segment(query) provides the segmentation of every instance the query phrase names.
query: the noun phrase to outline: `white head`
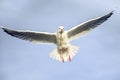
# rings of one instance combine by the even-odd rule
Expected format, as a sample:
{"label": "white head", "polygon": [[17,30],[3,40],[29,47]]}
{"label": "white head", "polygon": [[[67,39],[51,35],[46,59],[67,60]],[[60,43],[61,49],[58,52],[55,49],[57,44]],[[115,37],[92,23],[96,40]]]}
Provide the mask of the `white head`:
{"label": "white head", "polygon": [[64,31],[64,27],[62,26],[60,26],[58,30],[58,31],[61,35]]}

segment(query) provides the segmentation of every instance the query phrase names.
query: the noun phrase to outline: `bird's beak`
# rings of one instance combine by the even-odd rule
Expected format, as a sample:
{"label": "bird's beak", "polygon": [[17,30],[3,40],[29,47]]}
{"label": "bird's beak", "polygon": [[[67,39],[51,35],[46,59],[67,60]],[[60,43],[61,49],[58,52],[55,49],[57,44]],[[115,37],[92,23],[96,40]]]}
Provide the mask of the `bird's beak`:
{"label": "bird's beak", "polygon": [[60,33],[62,34],[64,31],[64,29],[61,29]]}
{"label": "bird's beak", "polygon": [[64,27],[60,26],[58,30],[58,31],[61,35],[64,31]]}

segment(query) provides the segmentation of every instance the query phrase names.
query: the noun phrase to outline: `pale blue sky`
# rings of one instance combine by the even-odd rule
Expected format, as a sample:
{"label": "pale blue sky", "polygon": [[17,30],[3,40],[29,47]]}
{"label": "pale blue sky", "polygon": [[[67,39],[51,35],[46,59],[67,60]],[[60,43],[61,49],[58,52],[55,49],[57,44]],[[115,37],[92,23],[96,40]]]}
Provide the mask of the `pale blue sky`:
{"label": "pale blue sky", "polygon": [[76,45],[80,47],[80,49],[77,55],[73,58],[71,62],[63,63],[54,60],[49,57],[49,53],[53,51],[56,46],[54,45],[34,44],[27,41],[21,40],[10,36],[5,33],[0,28],[0,80],[120,80],[120,5],[120,1],[118,0],[0,0],[0,25],[5,27],[7,28],[19,30],[27,30],[52,32],[56,32],[58,27],[62,25],[67,30],[87,20],[101,16],[102,16],[110,12],[115,9],[114,15],[113,15],[104,23],[95,29],[87,35],[72,42],[72,44]]}

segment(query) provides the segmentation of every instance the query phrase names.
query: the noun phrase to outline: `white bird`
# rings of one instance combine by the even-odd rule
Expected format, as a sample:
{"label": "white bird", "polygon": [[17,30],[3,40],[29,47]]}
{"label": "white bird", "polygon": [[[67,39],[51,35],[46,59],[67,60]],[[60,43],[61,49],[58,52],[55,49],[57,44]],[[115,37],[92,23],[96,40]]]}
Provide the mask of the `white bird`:
{"label": "white bird", "polygon": [[65,31],[64,32],[64,27],[60,26],[57,32],[57,33],[40,32],[29,31],[15,30],[9,29],[2,27],[2,28],[4,31],[5,32],[11,35],[12,36],[25,40],[28,40],[32,42],[36,41],[42,43],[52,43],[56,45],[57,45],[57,47],[50,55],[52,58],[63,62],[70,61],[71,61],[72,57],[77,53],[78,49],[78,47],[70,44],[71,41],[80,37],[84,34],[87,33],[105,21],[113,14],[113,11],[108,14],[104,16],[90,20],[74,27],[72,29]]}

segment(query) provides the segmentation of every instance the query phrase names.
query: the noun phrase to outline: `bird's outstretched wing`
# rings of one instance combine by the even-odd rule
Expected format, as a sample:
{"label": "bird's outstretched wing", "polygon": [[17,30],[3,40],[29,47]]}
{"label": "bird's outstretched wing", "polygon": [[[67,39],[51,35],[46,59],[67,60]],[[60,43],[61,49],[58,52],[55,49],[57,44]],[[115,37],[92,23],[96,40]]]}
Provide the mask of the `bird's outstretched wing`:
{"label": "bird's outstretched wing", "polygon": [[113,14],[113,11],[108,14],[104,16],[94,19],[90,20],[86,22],[76,26],[69,30],[68,30],[67,34],[69,39],[70,39],[70,41],[75,39],[85,34],[90,31],[92,30],[90,29],[93,29],[104,22],[105,21]]}
{"label": "bird's outstretched wing", "polygon": [[34,42],[47,43],[52,43],[56,44],[56,34],[54,33],[40,32],[29,31],[15,30],[4,28],[2,26],[2,28],[4,31],[5,32],[12,36],[25,40],[30,40],[28,41]]}

